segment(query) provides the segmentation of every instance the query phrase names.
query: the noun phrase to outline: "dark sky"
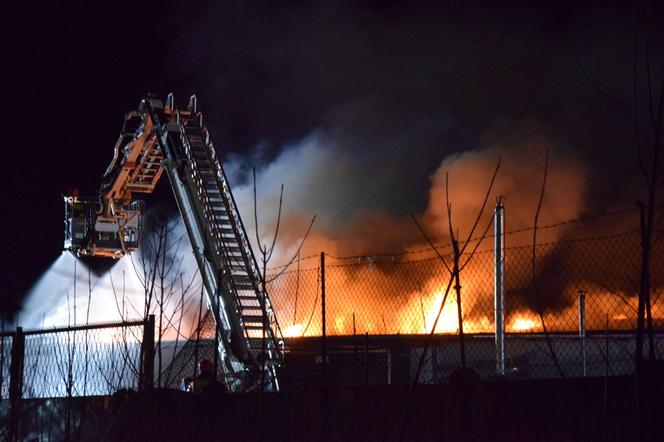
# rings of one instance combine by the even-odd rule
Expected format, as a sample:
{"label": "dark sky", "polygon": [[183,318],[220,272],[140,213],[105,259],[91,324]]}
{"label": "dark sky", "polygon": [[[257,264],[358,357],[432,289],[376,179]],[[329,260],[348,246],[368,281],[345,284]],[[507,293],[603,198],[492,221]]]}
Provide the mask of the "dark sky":
{"label": "dark sky", "polygon": [[[617,110],[587,84],[573,60],[572,52],[598,83],[625,99],[629,99],[634,15],[632,5],[607,6],[607,2],[557,2],[553,5],[500,2],[402,2],[213,2],[209,4],[175,1],[146,5],[88,2],[82,6],[53,2],[44,7],[29,3],[5,17],[2,64],[3,149],[2,173],[3,241],[2,310],[14,310],[29,287],[59,254],[62,246],[62,193],[73,187],[92,194],[112,155],[112,147],[121,128],[124,113],[134,108],[148,91],[164,95],[172,90],[183,106],[189,94],[197,93],[220,154],[239,154],[247,164],[267,164],[286,146],[317,130],[343,141],[336,144],[361,158],[368,157],[375,167],[366,176],[388,176],[399,185],[372,198],[386,211],[407,213],[423,207],[429,177],[446,154],[475,148],[488,132],[533,125],[554,138],[559,146],[591,163],[593,203],[598,207],[615,198],[633,198],[613,185],[625,174],[635,175],[629,126]],[[656,79],[661,79],[662,57],[661,12],[638,4],[638,18],[648,17]]]}

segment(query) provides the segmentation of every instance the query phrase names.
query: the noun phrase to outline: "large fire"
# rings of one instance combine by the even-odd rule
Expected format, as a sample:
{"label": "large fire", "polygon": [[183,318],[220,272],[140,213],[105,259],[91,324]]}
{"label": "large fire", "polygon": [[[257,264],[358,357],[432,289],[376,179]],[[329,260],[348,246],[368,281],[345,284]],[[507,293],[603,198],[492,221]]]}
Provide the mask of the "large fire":
{"label": "large fire", "polygon": [[[425,334],[431,332],[443,302],[446,284],[433,270],[432,265],[437,265],[437,260],[380,264],[373,262],[326,267],[326,332],[331,335],[374,334]],[[579,280],[561,286],[558,295],[567,302],[561,307],[544,307],[541,313],[528,305],[518,290],[508,284],[505,297],[505,327],[507,333],[542,332],[545,326],[549,332],[579,333],[579,292],[585,293],[585,322],[587,330],[605,330],[607,314],[611,329],[632,329],[635,323],[637,304],[636,292],[610,291],[602,284]],[[311,269],[299,272],[297,311],[292,310],[295,302],[291,284],[297,276],[296,272],[284,275],[269,288],[285,337],[316,336],[321,335],[321,295],[319,269]],[[492,255],[486,254],[467,266],[461,278],[461,291],[463,326],[465,333],[495,333]],[[439,334],[457,334],[459,329],[457,297],[454,287],[450,289],[434,331]],[[652,312],[656,320],[664,317],[664,307],[658,296],[663,290],[658,288],[654,292]],[[434,269],[444,274],[445,269],[441,266]]]}

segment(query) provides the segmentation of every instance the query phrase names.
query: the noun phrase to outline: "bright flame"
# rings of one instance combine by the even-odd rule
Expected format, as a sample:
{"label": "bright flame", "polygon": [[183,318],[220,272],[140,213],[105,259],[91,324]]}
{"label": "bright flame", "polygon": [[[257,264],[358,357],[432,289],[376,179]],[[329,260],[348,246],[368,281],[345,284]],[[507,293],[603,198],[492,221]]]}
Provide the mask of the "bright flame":
{"label": "bright flame", "polygon": [[304,329],[303,325],[298,323],[299,324],[293,324],[285,328],[283,332],[284,337],[301,337],[303,333]]}
{"label": "bright flame", "polygon": [[[458,321],[457,302],[448,299],[450,298],[448,297],[435,329],[435,333],[456,333],[458,330]],[[437,292],[431,307],[426,316],[426,328],[430,330],[434,323],[438,314],[443,299],[443,295],[441,292]]]}
{"label": "bright flame", "polygon": [[334,327],[336,332],[342,335],[345,331],[344,326],[345,322],[345,318],[343,316],[339,316],[335,319],[335,323]]}
{"label": "bright flame", "polygon": [[511,328],[515,331],[524,331],[531,330],[536,327],[536,323],[533,319],[520,317],[515,319],[513,323]]}

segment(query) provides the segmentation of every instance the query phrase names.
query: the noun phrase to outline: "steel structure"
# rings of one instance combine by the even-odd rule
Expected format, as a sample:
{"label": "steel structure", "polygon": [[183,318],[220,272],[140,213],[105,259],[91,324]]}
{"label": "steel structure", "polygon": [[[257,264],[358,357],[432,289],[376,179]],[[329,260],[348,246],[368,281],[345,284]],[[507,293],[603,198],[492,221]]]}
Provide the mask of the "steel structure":
{"label": "steel structure", "polygon": [[283,343],[279,326],[226,176],[213,145],[195,96],[191,97],[186,110],[177,109],[171,93],[165,102],[151,97],[142,100],[137,110],[126,114],[123,129],[115,146],[113,159],[106,172],[97,199],[80,198],[76,193],[65,197],[65,248],[76,254],[120,258],[138,247],[142,223],[142,201],[135,198],[135,194],[151,194],[164,171],[168,177],[189,237],[208,297],[208,304],[215,317],[221,370],[227,387],[233,391],[256,388],[263,378],[267,389],[278,390],[276,369],[283,359]]}

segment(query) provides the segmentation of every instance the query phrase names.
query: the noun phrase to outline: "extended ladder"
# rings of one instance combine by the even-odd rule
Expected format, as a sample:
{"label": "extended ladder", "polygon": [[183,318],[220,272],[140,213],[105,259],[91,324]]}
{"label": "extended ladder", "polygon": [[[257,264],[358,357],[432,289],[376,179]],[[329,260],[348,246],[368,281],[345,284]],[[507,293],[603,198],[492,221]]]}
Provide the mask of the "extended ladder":
{"label": "extended ladder", "polygon": [[235,201],[222,166],[218,159],[195,96],[191,97],[187,110],[178,110],[170,93],[165,105],[160,100],[146,99],[141,104],[152,123],[164,159],[162,163],[167,173],[190,239],[208,296],[210,306],[218,328],[219,352],[229,387],[240,388],[243,378],[251,377],[248,383],[250,387],[263,378],[267,389],[278,390],[276,369],[283,357],[281,333]]}
{"label": "extended ladder", "polygon": [[270,390],[278,390],[276,369],[283,359],[283,343],[278,323],[223,168],[218,158],[195,97],[191,97],[187,110],[180,110],[175,106],[172,93],[165,102],[152,98],[143,99],[137,110],[126,114],[123,129],[115,146],[114,157],[105,174],[97,200],[78,197],[77,193],[65,197],[65,249],[79,255],[120,258],[138,247],[138,237],[142,228],[142,201],[133,198],[133,193],[152,193],[163,172],[167,174],[190,240],[208,297],[208,303],[216,322],[218,349],[224,381],[230,390],[247,390],[261,385]]}

